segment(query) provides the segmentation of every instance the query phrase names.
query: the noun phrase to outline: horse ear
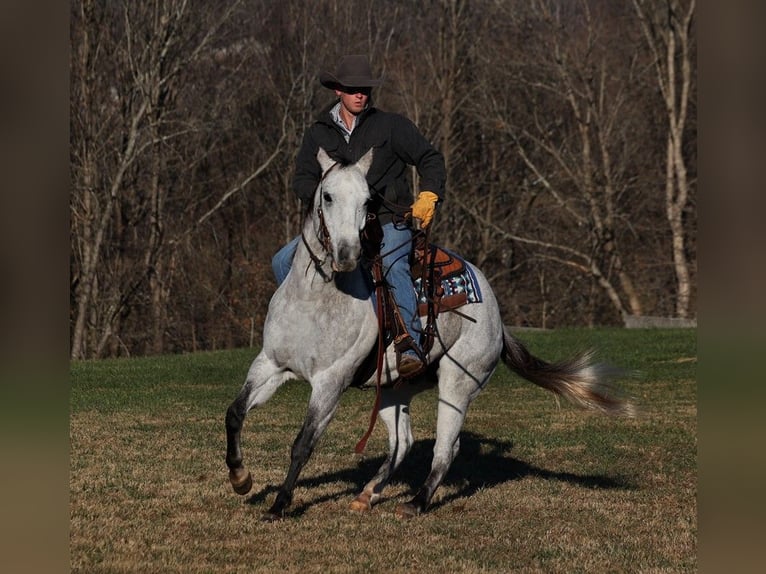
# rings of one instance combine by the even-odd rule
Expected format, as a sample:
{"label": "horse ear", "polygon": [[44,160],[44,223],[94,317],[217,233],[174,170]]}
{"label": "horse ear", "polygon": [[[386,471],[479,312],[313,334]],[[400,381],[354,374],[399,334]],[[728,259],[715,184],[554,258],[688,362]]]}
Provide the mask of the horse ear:
{"label": "horse ear", "polygon": [[362,172],[366,176],[369,169],[372,163],[373,155],[373,148],[370,148],[366,154],[358,161],[356,165]]}
{"label": "horse ear", "polygon": [[336,163],[327,153],[324,149],[320,147],[317,154],[317,159],[319,163],[322,170],[322,175],[326,172]]}

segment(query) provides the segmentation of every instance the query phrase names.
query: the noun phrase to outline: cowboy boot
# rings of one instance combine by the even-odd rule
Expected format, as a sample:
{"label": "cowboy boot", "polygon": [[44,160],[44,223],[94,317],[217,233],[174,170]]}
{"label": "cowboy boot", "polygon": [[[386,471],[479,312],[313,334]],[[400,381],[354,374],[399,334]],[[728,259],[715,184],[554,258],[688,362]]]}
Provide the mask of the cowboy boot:
{"label": "cowboy boot", "polygon": [[421,373],[426,368],[426,364],[420,354],[411,336],[407,332],[396,339],[394,343],[397,354],[397,369],[398,373],[401,378],[411,378]]}

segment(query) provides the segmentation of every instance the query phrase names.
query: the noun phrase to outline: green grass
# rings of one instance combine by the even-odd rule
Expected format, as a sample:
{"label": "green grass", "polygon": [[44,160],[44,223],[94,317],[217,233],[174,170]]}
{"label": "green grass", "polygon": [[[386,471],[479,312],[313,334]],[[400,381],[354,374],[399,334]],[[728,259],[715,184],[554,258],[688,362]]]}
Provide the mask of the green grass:
{"label": "green grass", "polygon": [[288,518],[274,525],[259,522],[286,473],[290,447],[304,416],[309,388],[298,380],[285,384],[264,408],[250,413],[243,432],[244,459],[253,472],[256,486],[248,497],[238,497],[229,488],[225,459],[224,412],[242,384],[254,352],[247,350],[137,359],[73,362],[70,371],[70,561],[74,572],[490,572],[697,571],[697,436],[696,331],[688,330],[571,329],[552,332],[524,332],[519,335],[536,356],[553,361],[594,346],[598,358],[637,373],[620,386],[639,401],[643,412],[637,419],[612,419],[558,404],[550,394],[499,367],[490,384],[471,406],[461,437],[461,451],[428,513],[409,522],[396,519],[392,509],[419,487],[428,470],[435,429],[435,390],[416,396],[412,406],[415,446],[379,505],[368,516],[348,512],[348,504],[381,463],[386,449],[385,430],[377,426],[363,456],[353,455],[353,447],[365,431],[374,393],[348,390],[335,419],[302,474]]}

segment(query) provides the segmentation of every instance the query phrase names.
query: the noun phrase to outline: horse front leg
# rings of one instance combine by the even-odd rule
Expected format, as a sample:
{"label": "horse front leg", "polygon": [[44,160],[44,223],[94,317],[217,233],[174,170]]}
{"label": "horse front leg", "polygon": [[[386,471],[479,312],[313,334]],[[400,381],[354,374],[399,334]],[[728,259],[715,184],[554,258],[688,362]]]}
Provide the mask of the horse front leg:
{"label": "horse front leg", "polygon": [[244,468],[241,447],[241,431],[247,411],[246,403],[247,397],[243,391],[228,408],[225,419],[227,439],[226,463],[229,470],[229,480],[236,494],[245,495],[251,490],[253,482],[251,473]]}
{"label": "horse front leg", "polygon": [[229,472],[229,480],[236,494],[245,495],[251,490],[253,482],[251,473],[244,467],[241,446],[241,433],[246,415],[252,408],[264,404],[284,382],[291,376],[289,372],[282,371],[270,360],[261,354],[253,361],[244,384],[236,399],[230,405],[227,410],[225,421],[227,439],[226,462]]}
{"label": "horse front leg", "polygon": [[351,510],[362,512],[370,511],[375,504],[380,500],[383,490],[411,448],[413,441],[411,429],[410,404],[414,392],[413,387],[408,385],[398,390],[392,389],[383,389],[379,417],[387,427],[389,443],[388,455],[374,477],[364,487],[362,491],[352,502],[350,506]]}
{"label": "horse front leg", "polygon": [[263,517],[263,521],[272,521],[281,519],[292,502],[293,492],[301,471],[309,459],[316,445],[332,419],[337,409],[344,385],[317,384],[313,386],[305,421],[291,448],[291,462],[286,478],[279,490],[274,503]]}

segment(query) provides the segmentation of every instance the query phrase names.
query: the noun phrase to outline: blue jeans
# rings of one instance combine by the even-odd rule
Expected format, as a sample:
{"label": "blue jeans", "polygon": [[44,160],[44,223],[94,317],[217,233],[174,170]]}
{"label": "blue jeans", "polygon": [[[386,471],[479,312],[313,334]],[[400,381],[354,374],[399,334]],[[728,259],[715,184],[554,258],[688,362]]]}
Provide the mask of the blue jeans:
{"label": "blue jeans", "polygon": [[[408,258],[411,247],[412,231],[408,228],[396,228],[393,223],[388,223],[382,226],[383,236],[381,249],[384,275],[391,289],[404,322],[415,343],[419,341],[420,322],[417,312],[417,299],[412,284]],[[277,252],[272,259],[272,268],[276,279],[279,286],[284,281],[290,269],[301,236],[299,236],[292,240]]]}
{"label": "blue jeans", "polygon": [[300,235],[281,248],[272,258],[272,269],[278,285],[280,285],[284,282],[291,267],[292,263],[300,239]]}

